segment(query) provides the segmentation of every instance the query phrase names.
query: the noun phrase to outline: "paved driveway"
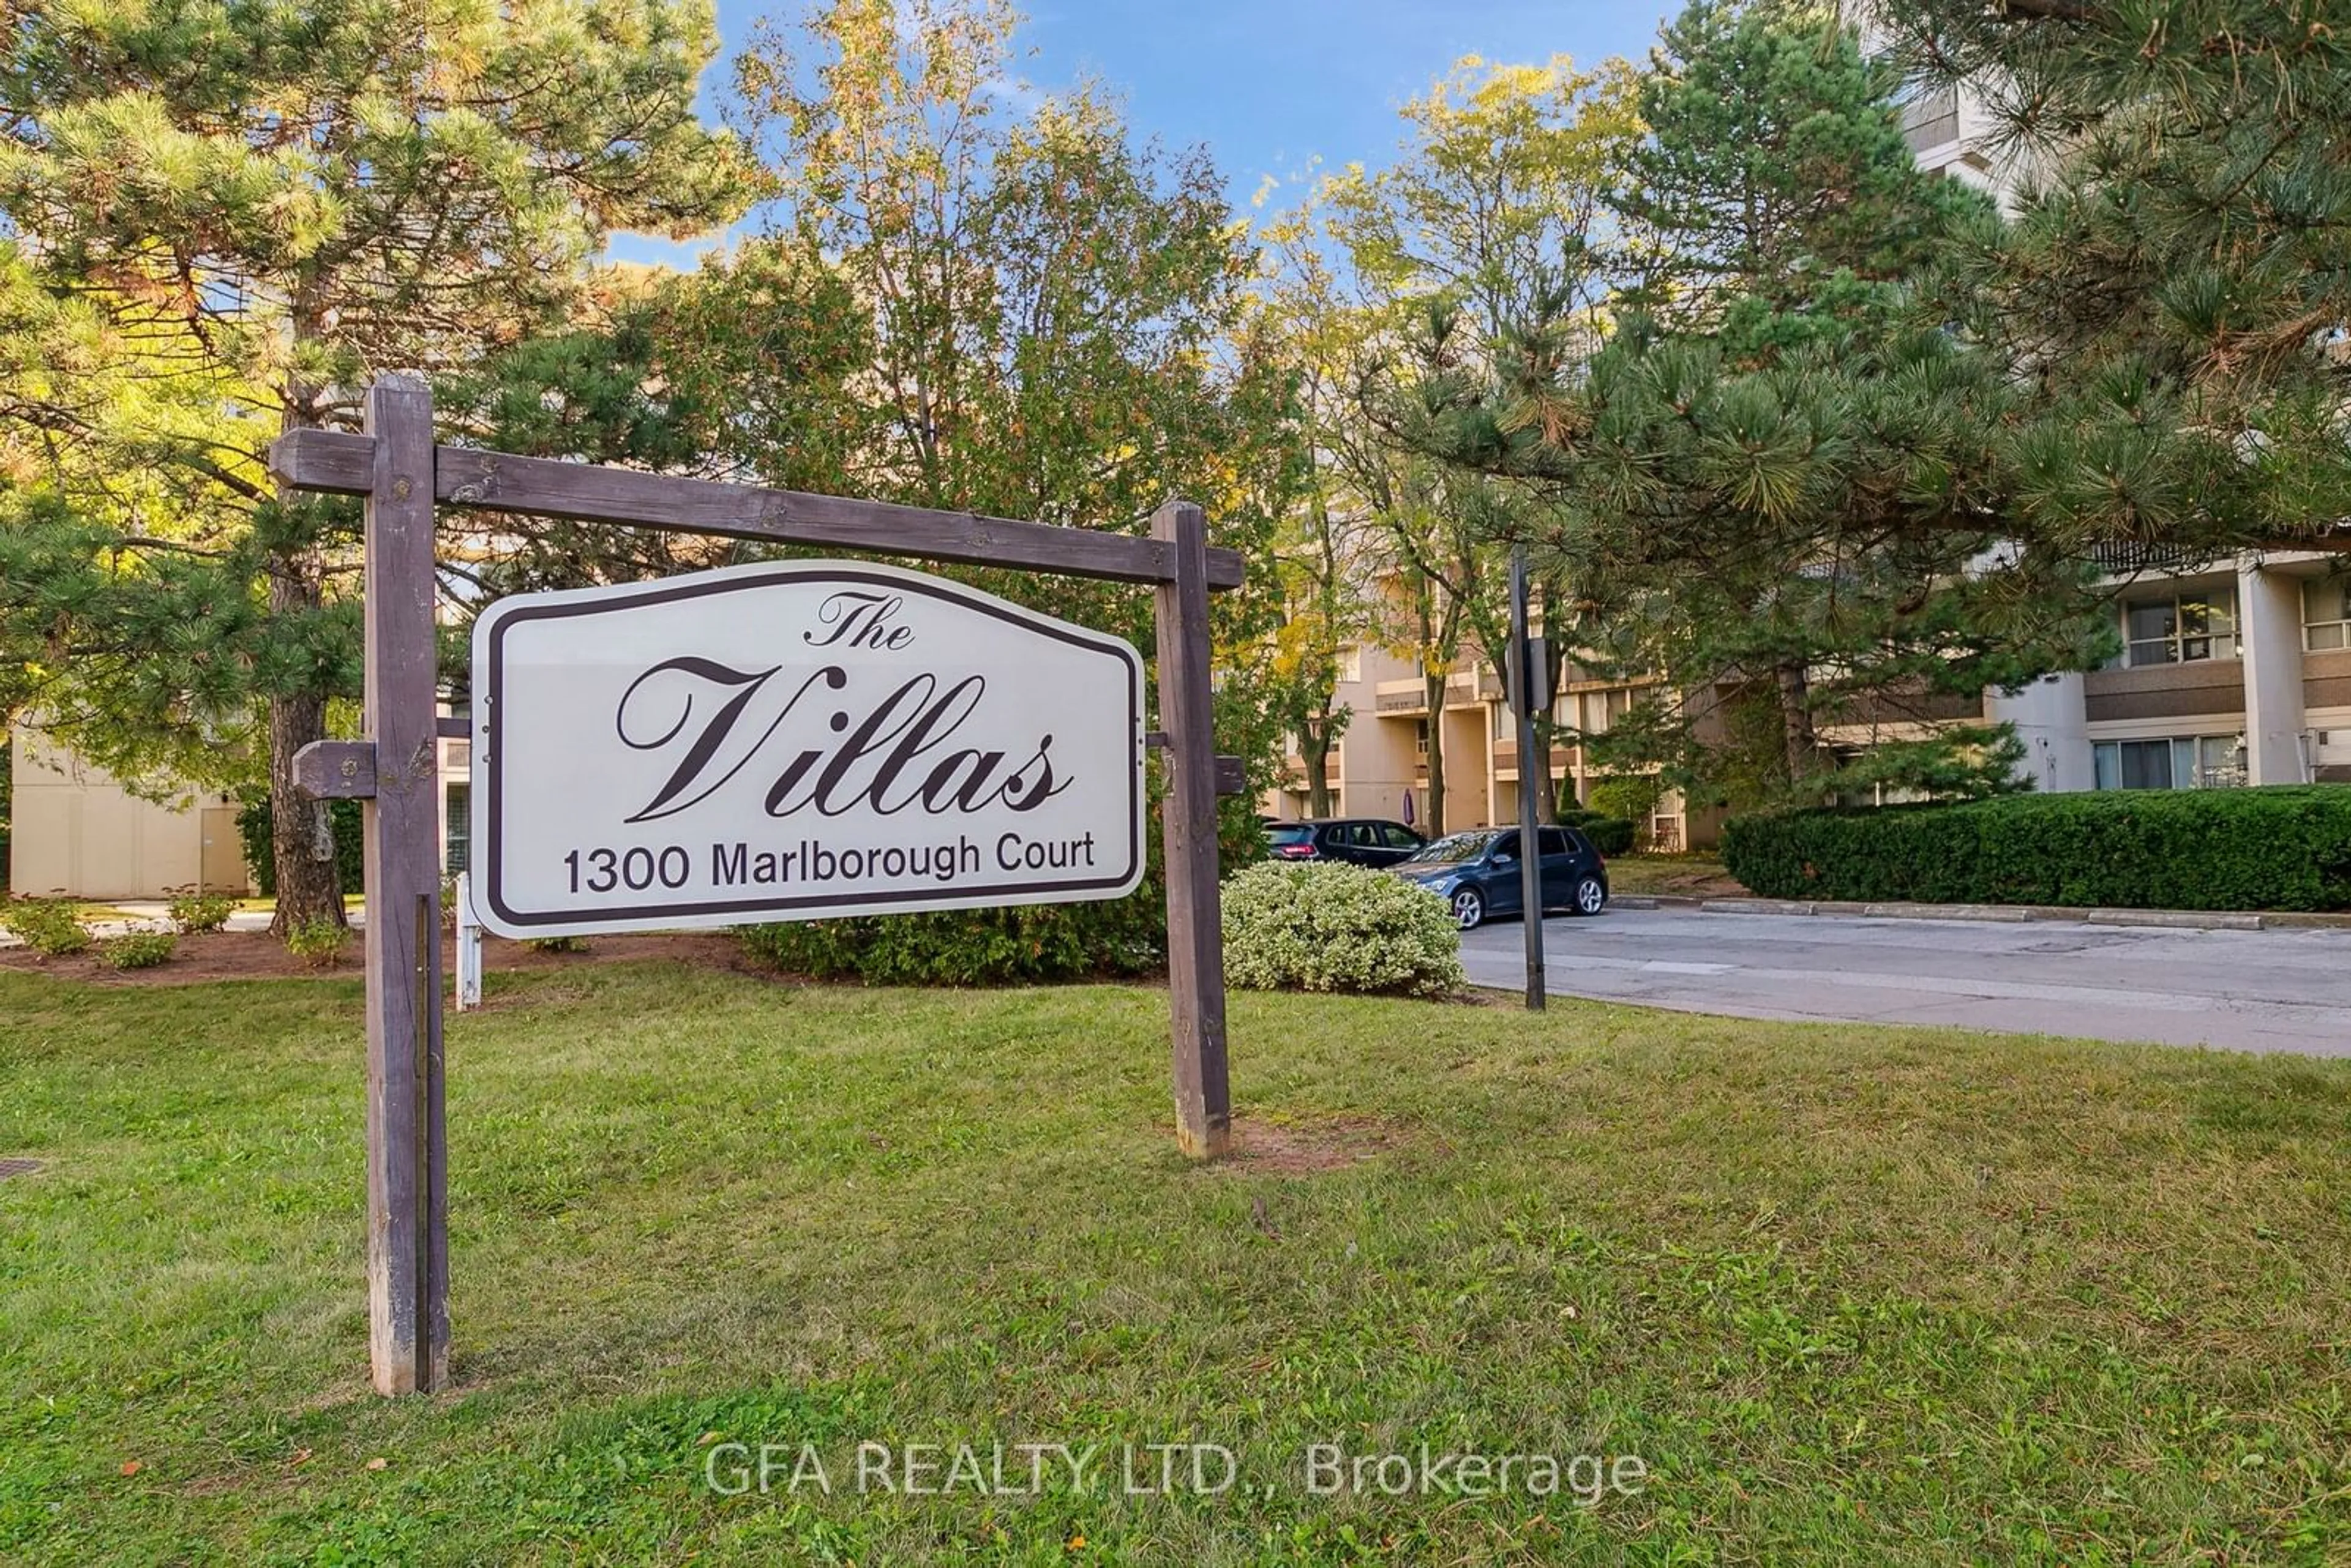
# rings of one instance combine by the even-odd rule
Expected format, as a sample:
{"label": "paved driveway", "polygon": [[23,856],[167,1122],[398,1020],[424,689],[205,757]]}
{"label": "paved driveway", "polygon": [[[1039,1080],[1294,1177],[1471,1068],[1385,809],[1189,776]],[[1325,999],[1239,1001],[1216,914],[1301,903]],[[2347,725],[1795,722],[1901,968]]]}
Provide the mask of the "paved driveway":
{"label": "paved driveway", "polygon": [[[2329,1056],[2351,1055],[2351,929],[2214,931],[2122,928],[2060,923],[1999,924],[1834,915],[1798,916],[1613,909],[1593,919],[1552,917],[1544,927],[1551,992],[1755,1018],[1928,1024]],[[1473,982],[1515,989],[1522,984],[1522,926],[1503,921],[1464,935],[1463,958]]]}

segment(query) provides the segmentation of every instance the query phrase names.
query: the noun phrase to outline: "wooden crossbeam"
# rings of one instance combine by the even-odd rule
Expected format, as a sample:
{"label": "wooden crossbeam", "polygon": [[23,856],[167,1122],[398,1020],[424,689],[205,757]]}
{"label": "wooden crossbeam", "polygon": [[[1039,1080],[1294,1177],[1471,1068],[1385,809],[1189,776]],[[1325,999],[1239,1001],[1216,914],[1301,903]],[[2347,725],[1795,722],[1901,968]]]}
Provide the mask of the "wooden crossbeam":
{"label": "wooden crossbeam", "polygon": [[[434,448],[434,498],[441,504],[716,536],[853,549],[1156,585],[1173,584],[1178,570],[1176,549],[1166,540],[1081,528],[1072,528],[440,445]],[[371,436],[304,428],[280,437],[268,455],[271,475],[298,489],[352,495],[368,494],[373,465]],[[1241,586],[1246,564],[1236,549],[1207,550],[1207,587],[1219,591]]]}
{"label": "wooden crossbeam", "polygon": [[328,740],[310,743],[298,749],[293,761],[296,788],[311,800],[374,799],[378,785],[375,745],[371,740]]}
{"label": "wooden crossbeam", "polygon": [[[1249,792],[1245,762],[1239,756],[1219,754],[1214,758],[1216,793],[1219,796],[1239,796]],[[1146,748],[1154,750],[1165,750],[1171,744],[1166,731],[1154,730],[1145,734]]]}

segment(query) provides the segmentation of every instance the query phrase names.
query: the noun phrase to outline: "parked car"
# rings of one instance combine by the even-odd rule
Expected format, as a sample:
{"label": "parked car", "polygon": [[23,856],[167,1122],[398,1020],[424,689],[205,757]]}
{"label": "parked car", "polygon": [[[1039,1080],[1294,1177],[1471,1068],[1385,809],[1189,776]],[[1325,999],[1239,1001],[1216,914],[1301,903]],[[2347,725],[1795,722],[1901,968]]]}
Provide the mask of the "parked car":
{"label": "parked car", "polygon": [[[1429,845],[1394,868],[1396,873],[1444,895],[1462,929],[1471,929],[1491,916],[1523,913],[1520,831],[1513,829],[1487,828],[1456,833]],[[1582,916],[1600,914],[1609,898],[1609,886],[1604,859],[1583,833],[1570,827],[1539,828],[1541,899],[1545,911],[1563,908]]]}
{"label": "parked car", "polygon": [[1333,860],[1376,867],[1390,867],[1408,859],[1426,845],[1425,838],[1402,823],[1379,819],[1334,819],[1272,823],[1267,831],[1273,857],[1289,860]]}

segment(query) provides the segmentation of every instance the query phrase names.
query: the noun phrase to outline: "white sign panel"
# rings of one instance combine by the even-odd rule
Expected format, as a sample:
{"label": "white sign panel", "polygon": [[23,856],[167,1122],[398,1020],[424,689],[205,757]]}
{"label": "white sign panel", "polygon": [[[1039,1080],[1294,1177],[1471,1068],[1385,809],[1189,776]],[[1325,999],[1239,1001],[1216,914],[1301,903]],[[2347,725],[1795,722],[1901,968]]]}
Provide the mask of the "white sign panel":
{"label": "white sign panel", "polygon": [[789,562],[724,570],[640,585],[508,597],[481,615],[473,635],[474,747],[470,801],[475,902],[483,925],[516,938],[1113,898],[1133,892],[1143,872],[1143,674],[1133,646],[957,584],[898,569],[857,562]]}

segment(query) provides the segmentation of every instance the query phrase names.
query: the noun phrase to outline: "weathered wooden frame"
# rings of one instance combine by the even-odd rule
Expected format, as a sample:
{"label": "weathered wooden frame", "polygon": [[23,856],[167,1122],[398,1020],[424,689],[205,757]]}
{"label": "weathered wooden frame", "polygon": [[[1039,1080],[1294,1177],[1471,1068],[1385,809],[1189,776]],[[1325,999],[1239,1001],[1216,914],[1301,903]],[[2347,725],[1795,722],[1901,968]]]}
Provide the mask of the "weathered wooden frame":
{"label": "weathered wooden frame", "polygon": [[1148,737],[1169,770],[1163,814],[1176,1142],[1186,1155],[1206,1160],[1227,1151],[1230,1124],[1216,812],[1217,796],[1242,791],[1240,764],[1213,752],[1208,594],[1241,585],[1245,564],[1238,552],[1208,547],[1203,510],[1177,500],[1157,511],[1148,538],[435,445],[429,388],[413,377],[390,375],[368,388],[362,434],[294,430],[270,449],[270,473],[290,489],[364,497],[365,695],[362,739],[313,743],[296,758],[297,784],[310,795],[363,801],[368,1063],[368,1248],[371,1363],[375,1388],[386,1396],[445,1387],[449,1345],[437,747],[440,734],[470,734],[467,721],[437,718],[434,507],[444,505],[1150,584],[1155,591],[1161,727]]}

